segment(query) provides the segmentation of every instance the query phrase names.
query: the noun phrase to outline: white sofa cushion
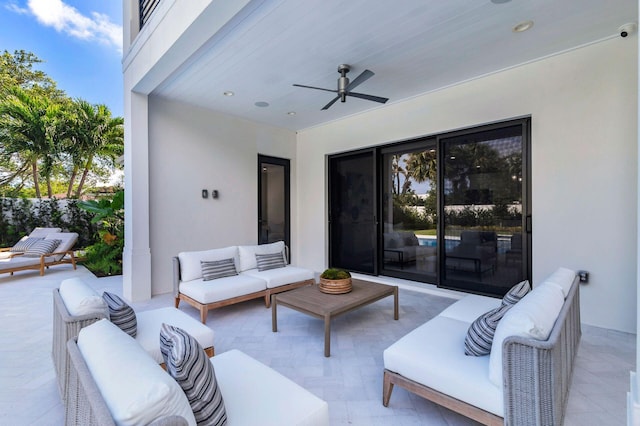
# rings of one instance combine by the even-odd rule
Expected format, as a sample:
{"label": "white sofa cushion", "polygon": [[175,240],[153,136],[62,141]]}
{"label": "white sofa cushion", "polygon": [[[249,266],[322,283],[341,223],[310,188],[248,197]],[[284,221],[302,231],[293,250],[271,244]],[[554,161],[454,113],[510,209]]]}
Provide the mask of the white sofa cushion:
{"label": "white sofa cushion", "polygon": [[266,288],[266,281],[249,275],[242,274],[232,277],[227,277],[205,282],[202,278],[180,283],[179,291],[185,295],[201,303],[207,304],[265,290]]}
{"label": "white sofa cushion", "polygon": [[176,308],[172,307],[166,307],[141,312],[137,312],[138,330],[136,340],[155,361],[159,364],[165,361],[164,360],[160,350],[159,341],[160,330],[163,323],[175,326],[184,330],[196,339],[203,348],[214,347],[214,331],[210,328]]}
{"label": "white sofa cushion", "polygon": [[257,268],[256,254],[267,254],[282,253],[284,261],[285,252],[284,254],[285,246],[283,241],[279,241],[277,242],[268,244],[244,246],[239,246],[238,249],[240,264],[239,272],[241,272]]}
{"label": "white sofa cushion", "polygon": [[227,418],[224,403],[220,389],[217,383],[213,367],[204,351],[195,338],[181,328],[162,323],[160,334],[160,347],[168,373],[173,377],[183,390],[190,404],[198,426],[216,426],[226,424]]}
{"label": "white sofa cushion", "polygon": [[214,356],[210,361],[215,368],[216,376],[224,400],[229,425],[253,425],[270,426],[293,425],[320,426],[329,425],[328,404],[299,385],[272,369],[236,349]]}
{"label": "white sofa cushion", "polygon": [[564,295],[558,285],[542,283],[527,294],[507,312],[499,323],[494,336],[490,357],[490,367],[489,372],[491,381],[497,386],[502,387],[502,348],[505,338],[512,336],[528,337],[543,340],[547,339],[551,331],[564,302]]}
{"label": "white sofa cushion", "polygon": [[443,310],[439,315],[450,318],[469,323],[471,323],[481,315],[501,305],[501,299],[492,297],[470,294],[469,294]]}
{"label": "white sofa cushion", "polygon": [[568,294],[571,288],[571,286],[575,278],[576,272],[570,269],[561,267],[556,270],[552,275],[548,277],[545,281],[559,286],[561,289],[565,298]]}
{"label": "white sofa cushion", "polygon": [[314,277],[313,271],[307,269],[291,266],[290,265],[283,268],[271,269],[263,271],[259,271],[256,269],[252,269],[241,273],[241,276],[248,276],[264,280],[267,288],[273,288],[292,283],[313,279]]}
{"label": "white sofa cushion", "polygon": [[[238,252],[238,248],[234,246],[224,248],[201,251],[182,252],[178,254],[180,265],[180,275],[183,282],[202,278],[202,274],[201,261],[214,261],[232,258],[237,262]],[[238,269],[238,263],[236,263],[236,269]]]}
{"label": "white sofa cushion", "polygon": [[82,280],[78,278],[70,278],[62,281],[59,289],[59,293],[69,314],[73,316],[87,315],[94,314],[98,315],[103,314],[108,317],[108,309],[107,305],[101,296],[91,287]]}
{"label": "white sofa cushion", "polygon": [[469,323],[439,315],[406,335],[386,349],[383,353],[384,367],[407,378],[500,416],[504,415],[503,395],[501,390],[489,381],[489,357],[473,357],[464,355],[464,341]]}
{"label": "white sofa cushion", "polygon": [[190,405],[183,391],[173,378],[167,374],[133,339],[108,320],[103,319],[81,329],[78,336],[78,347],[96,384],[99,389],[112,416],[118,425],[128,425],[147,424],[164,415],[178,415],[184,417],[191,426],[196,424]]}

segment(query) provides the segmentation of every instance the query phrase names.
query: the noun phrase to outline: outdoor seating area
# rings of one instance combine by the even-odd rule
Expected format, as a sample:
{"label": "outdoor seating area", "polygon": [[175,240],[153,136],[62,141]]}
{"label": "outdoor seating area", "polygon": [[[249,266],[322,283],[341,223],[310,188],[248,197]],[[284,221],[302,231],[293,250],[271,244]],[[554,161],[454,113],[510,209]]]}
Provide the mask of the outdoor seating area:
{"label": "outdoor seating area", "polygon": [[[396,387],[389,407],[382,406],[382,375],[384,350],[407,333],[439,314],[457,299],[414,290],[407,282],[396,282],[400,287],[400,320],[391,322],[394,302],[390,297],[336,319],[331,326],[336,333],[332,345],[336,351],[330,358],[323,357],[322,321],[288,309],[278,313],[279,333],[271,332],[271,312],[257,299],[211,311],[208,324],[215,332],[216,355],[236,349],[286,377],[328,403],[330,425],[410,424],[451,425],[474,425],[478,423]],[[100,294],[105,291],[122,295],[122,277],[96,278],[81,265],[74,271],[70,265],[61,265],[42,277],[26,272],[0,278],[0,308],[5,314],[1,319],[4,332],[0,349],[0,358],[15,366],[3,379],[3,390],[0,394],[0,422],[7,424],[63,424],[65,415],[50,350],[52,343],[52,291],[68,278],[81,278]],[[591,424],[624,425],[626,420],[625,405],[629,371],[635,363],[635,335],[583,325],[564,422],[567,426]],[[173,300],[172,294],[163,294],[143,303],[130,303],[137,313],[170,306]],[[198,311],[183,307],[182,312],[198,321]]]}

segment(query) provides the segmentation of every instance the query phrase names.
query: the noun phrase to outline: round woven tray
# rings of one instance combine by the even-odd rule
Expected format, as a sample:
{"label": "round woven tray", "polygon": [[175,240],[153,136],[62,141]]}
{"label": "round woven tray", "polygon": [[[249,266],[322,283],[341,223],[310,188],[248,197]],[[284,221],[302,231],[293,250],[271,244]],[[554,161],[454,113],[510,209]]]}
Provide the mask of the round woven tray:
{"label": "round woven tray", "polygon": [[331,280],[320,278],[319,290],[325,293],[332,294],[343,294],[352,291],[352,287],[351,278],[342,279],[338,280]]}

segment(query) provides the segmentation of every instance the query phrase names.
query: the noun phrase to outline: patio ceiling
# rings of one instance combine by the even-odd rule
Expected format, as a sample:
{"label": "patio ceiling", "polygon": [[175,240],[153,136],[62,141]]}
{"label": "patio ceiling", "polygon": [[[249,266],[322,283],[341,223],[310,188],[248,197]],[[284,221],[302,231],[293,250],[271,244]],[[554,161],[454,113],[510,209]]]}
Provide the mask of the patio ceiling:
{"label": "patio ceiling", "polygon": [[[337,102],[329,110],[320,111],[335,95],[329,92],[293,87],[293,83],[336,89],[338,64],[349,64],[352,68],[348,76],[352,79],[368,68],[376,74],[357,88],[357,92],[389,97],[388,105],[455,84],[609,38],[618,37],[620,42],[637,42],[635,33],[624,39],[619,37],[619,26],[638,20],[637,0],[538,0],[534,1],[516,0],[401,0],[396,2],[356,0],[345,1],[327,0],[250,1],[244,14],[226,26],[223,33],[212,34],[206,45],[154,90],[151,94],[267,124],[297,131],[385,105],[351,97],[344,103]],[[512,30],[515,25],[529,20],[535,24],[528,31],[517,33]],[[235,96],[223,96],[224,91],[232,91]],[[269,103],[266,107],[255,106],[259,102]]]}

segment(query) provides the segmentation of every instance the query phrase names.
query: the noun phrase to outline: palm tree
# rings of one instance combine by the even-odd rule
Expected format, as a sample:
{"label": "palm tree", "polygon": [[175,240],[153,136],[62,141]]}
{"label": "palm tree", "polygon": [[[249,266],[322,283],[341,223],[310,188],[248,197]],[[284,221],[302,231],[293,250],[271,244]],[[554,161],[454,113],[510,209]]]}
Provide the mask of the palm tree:
{"label": "palm tree", "polygon": [[76,197],[80,197],[87,177],[97,159],[113,163],[124,152],[124,140],[123,117],[113,118],[107,106],[101,104],[93,105],[83,99],[76,99],[74,103],[74,114],[72,130],[68,141],[70,142],[66,150],[72,161],[72,171],[66,196],[71,196],[73,186],[81,169],[82,173],[76,192]]}
{"label": "palm tree", "polygon": [[0,104],[0,127],[4,129],[0,134],[0,140],[3,144],[3,156],[17,156],[30,164],[33,181],[37,199],[40,197],[38,161],[43,161],[43,172],[49,188],[49,193],[51,197],[50,177],[57,154],[61,137],[58,126],[60,114],[59,105],[51,102],[46,97],[30,93],[18,87],[13,87],[8,91],[8,95]]}

